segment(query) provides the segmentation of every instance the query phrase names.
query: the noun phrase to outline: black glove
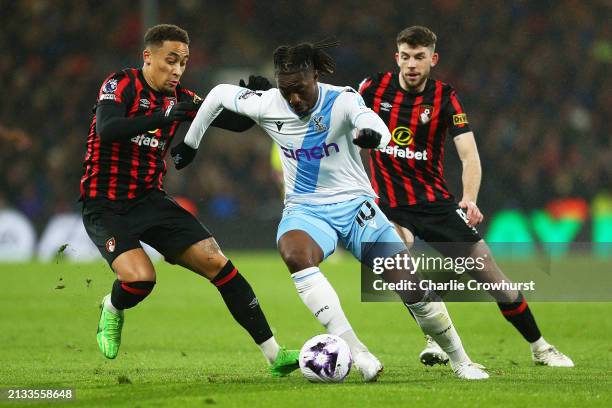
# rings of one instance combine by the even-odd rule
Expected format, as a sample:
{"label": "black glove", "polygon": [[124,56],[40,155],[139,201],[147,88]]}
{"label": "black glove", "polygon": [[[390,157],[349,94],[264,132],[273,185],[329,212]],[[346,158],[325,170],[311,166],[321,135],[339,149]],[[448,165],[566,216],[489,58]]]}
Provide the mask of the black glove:
{"label": "black glove", "polygon": [[239,86],[253,90],[263,90],[263,91],[271,89],[273,87],[269,80],[262,76],[250,75],[246,84],[242,78],[239,82]]}
{"label": "black glove", "polygon": [[353,140],[353,144],[354,144],[362,148],[366,148],[371,149],[376,148],[379,146],[382,136],[382,135],[375,131],[371,129],[363,129],[359,131],[357,137]]}
{"label": "black glove", "polygon": [[180,170],[192,162],[195,157],[197,150],[189,146],[183,142],[181,142],[175,146],[171,148],[171,156],[174,162],[176,170]]}
{"label": "black glove", "polygon": [[170,106],[164,111],[162,112],[164,119],[164,123],[169,124],[175,121],[179,121],[180,122],[185,121],[192,120],[194,114],[198,109],[201,104],[190,101],[183,101]]}

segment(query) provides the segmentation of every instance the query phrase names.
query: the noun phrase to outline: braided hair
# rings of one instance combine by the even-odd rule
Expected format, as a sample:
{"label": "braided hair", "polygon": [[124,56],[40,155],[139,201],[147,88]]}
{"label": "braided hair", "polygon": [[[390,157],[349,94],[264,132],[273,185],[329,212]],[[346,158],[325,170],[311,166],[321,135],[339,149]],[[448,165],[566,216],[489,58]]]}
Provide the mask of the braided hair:
{"label": "braided hair", "polygon": [[311,70],[315,70],[322,74],[332,74],[335,70],[336,64],[332,57],[324,51],[324,49],[334,47],[338,45],[338,41],[333,37],[314,43],[301,43],[294,46],[283,45],[278,47],[274,52],[273,56],[274,60],[275,74],[290,74],[298,72],[306,72]]}

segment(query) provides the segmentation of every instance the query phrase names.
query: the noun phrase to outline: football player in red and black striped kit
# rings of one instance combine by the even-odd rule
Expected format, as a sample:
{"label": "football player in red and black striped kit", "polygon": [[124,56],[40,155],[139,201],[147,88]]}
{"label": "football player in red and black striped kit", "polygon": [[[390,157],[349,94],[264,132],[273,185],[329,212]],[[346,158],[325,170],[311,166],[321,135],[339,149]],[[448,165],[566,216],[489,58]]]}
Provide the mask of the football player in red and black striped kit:
{"label": "football player in red and black striped kit", "polygon": [[[417,235],[446,256],[481,257],[486,260],[484,269],[469,271],[473,278],[482,282],[494,282],[509,281],[496,264],[488,247],[474,227],[484,219],[476,203],[481,179],[481,166],[475,139],[466,114],[453,87],[443,82],[429,78],[431,68],[437,64],[439,57],[435,51],[436,35],[426,27],[414,26],[401,31],[396,38],[397,50],[395,57],[399,70],[377,74],[362,81],[359,90],[368,106],[381,116],[392,134],[392,140],[384,150],[370,150],[371,183],[379,196],[379,206],[394,224],[409,248]],[[561,367],[572,367],[574,362],[544,340],[529,307],[520,291],[496,291],[490,293],[496,300],[503,315],[521,334],[530,343],[533,361],[537,364]],[[458,204],[447,187],[443,171],[444,145],[447,132],[453,139],[463,166],[462,178],[463,192]],[[448,357],[431,338],[427,338],[427,348],[419,355],[424,364],[446,363]]]}
{"label": "football player in red and black striped kit", "polygon": [[[283,376],[298,368],[298,351],[284,349],[277,344],[253,290],[231,261],[225,257],[209,231],[192,215],[165,193],[162,183],[166,169],[165,156],[180,123],[193,119],[201,101],[194,92],[182,87],[180,81],[189,57],[189,39],[186,31],[174,25],[161,24],[150,28],[144,36],[143,69],[125,69],[112,74],[103,83],[99,92],[87,142],[87,148],[81,185],[81,199],[83,203],[83,221],[88,234],[117,276],[110,293],[102,301],[97,337],[98,345],[106,358],[115,358],[119,349],[125,309],[135,306],[151,293],[156,281],[155,269],[139,241],[147,243],[163,254],[168,262],[178,264],[208,279],[216,286],[232,315],[249,333],[269,362],[272,375]],[[214,125],[228,130],[243,131],[255,124],[248,118],[227,111],[220,114]],[[271,85],[264,78],[250,76],[247,87],[266,90]]]}

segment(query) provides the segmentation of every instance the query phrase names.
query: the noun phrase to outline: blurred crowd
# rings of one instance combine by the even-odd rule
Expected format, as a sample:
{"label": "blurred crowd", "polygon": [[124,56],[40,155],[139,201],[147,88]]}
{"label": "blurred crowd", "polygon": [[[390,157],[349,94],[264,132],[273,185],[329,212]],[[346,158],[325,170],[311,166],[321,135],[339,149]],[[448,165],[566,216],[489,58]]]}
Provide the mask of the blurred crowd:
{"label": "blurred crowd", "polygon": [[[581,0],[495,2],[484,0],[434,0],[430,2],[383,1],[379,2],[304,0],[300,2],[235,0],[225,2],[182,0],[159,3],[159,22],[175,23],[190,31],[192,54],[182,83],[202,94],[219,82],[235,82],[253,72],[272,77],[271,56],[276,45],[336,36],[342,45],[332,52],[338,64],[337,73],[323,81],[338,85],[357,85],[367,74],[394,69],[395,36],[401,29],[414,24],[426,25],[438,34],[439,63],[432,76],[455,86],[466,110],[479,145],[484,174],[480,203],[489,212],[506,206],[540,207],[553,198],[582,197],[589,200],[600,191],[611,188],[612,152],[609,120],[612,116],[612,44],[609,1]],[[78,189],[91,110],[102,80],[111,72],[127,67],[140,67],[144,24],[140,2],[20,0],[16,2],[2,1],[0,79],[3,95],[0,113],[0,205],[18,208],[40,226],[53,213],[78,210]],[[165,188],[173,194],[194,198],[204,218],[251,217],[266,219],[280,216],[280,195],[270,169],[270,140],[255,128],[241,135],[214,129],[207,137],[194,165],[180,173],[170,169]],[[451,141],[447,144],[448,177],[453,189],[459,193],[460,167]]]}

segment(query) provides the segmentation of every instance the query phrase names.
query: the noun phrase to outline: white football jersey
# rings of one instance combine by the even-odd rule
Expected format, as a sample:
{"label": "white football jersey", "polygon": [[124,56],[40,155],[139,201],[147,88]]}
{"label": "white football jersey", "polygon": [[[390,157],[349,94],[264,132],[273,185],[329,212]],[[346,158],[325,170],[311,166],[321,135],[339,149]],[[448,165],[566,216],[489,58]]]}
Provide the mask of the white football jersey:
{"label": "white football jersey", "polygon": [[283,169],[285,189],[285,203],[327,204],[341,202],[361,196],[376,197],[364,169],[357,146],[352,143],[355,129],[371,128],[381,134],[382,138],[378,148],[384,148],[391,139],[387,126],[373,111],[366,106],[361,96],[350,87],[338,87],[318,82],[319,94],[318,101],[309,114],[299,117],[291,108],[278,89],[274,88],[267,91],[254,91],[236,86],[224,84],[216,86],[207,96],[190,127],[185,139],[187,145],[197,148],[206,129],[223,108],[251,117],[275,142],[279,151]]}

